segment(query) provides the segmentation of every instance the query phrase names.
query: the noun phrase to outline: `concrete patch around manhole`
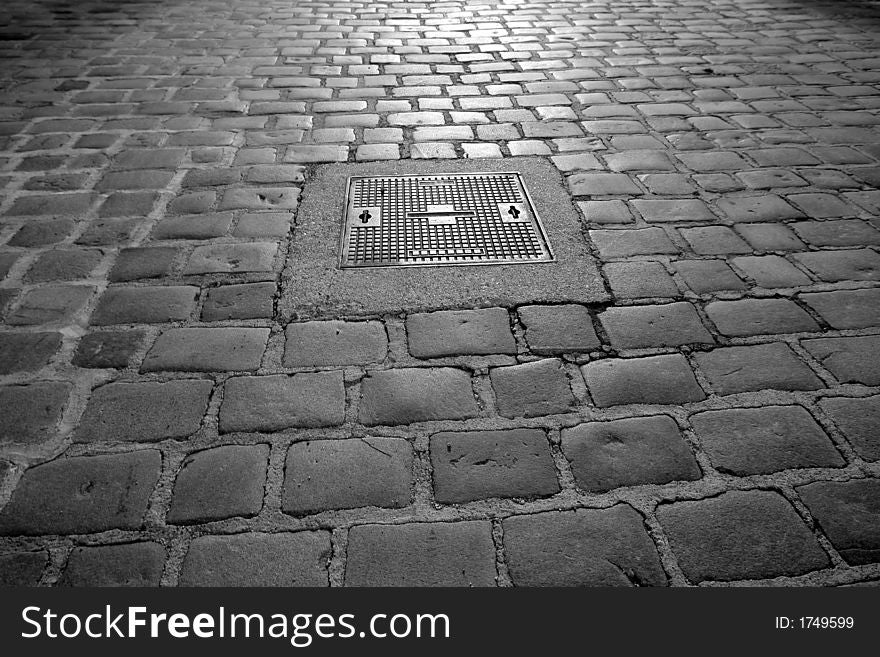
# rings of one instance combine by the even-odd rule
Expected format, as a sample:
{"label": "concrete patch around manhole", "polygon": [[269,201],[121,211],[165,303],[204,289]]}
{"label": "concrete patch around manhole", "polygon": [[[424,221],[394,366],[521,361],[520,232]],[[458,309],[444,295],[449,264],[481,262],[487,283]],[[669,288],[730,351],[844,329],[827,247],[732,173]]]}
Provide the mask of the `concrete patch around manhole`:
{"label": "concrete patch around manhole", "polygon": [[[284,319],[392,314],[446,308],[501,306],[509,307],[533,303],[600,303],[608,300],[576,211],[556,169],[541,158],[513,158],[509,159],[422,162],[406,161],[355,164],[332,164],[318,167],[303,191],[287,263],[283,274],[282,293],[279,309]],[[517,172],[521,174],[553,249],[556,262],[453,266],[340,268],[338,251],[343,228],[346,185],[351,176],[439,175],[453,173],[481,172],[486,170]]]}

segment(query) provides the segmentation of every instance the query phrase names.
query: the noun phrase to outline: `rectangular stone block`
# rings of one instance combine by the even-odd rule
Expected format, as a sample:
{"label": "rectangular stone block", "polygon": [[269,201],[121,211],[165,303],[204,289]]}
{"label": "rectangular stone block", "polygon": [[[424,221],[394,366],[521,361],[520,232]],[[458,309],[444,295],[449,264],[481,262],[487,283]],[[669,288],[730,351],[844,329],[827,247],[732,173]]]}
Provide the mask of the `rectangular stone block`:
{"label": "rectangular stone block", "polygon": [[272,432],[294,427],[318,427],[339,425],[344,421],[345,397],[342,373],[338,371],[255,377],[233,377],[226,383],[223,401],[220,408],[219,427],[221,432],[250,431]]}
{"label": "rectangular stone block", "polygon": [[142,372],[157,371],[252,371],[259,368],[270,330],[261,328],[227,328],[176,328],[167,330],[159,336],[146,356],[141,368]]}

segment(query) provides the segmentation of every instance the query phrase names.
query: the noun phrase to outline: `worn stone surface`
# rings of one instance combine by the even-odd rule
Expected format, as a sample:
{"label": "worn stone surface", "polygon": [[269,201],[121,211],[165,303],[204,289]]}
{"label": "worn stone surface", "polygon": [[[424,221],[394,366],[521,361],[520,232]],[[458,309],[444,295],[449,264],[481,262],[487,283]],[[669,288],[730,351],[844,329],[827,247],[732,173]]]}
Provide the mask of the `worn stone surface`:
{"label": "worn stone surface", "polygon": [[708,453],[714,467],[721,471],[739,476],[770,473],[791,468],[826,467],[841,467],[846,464],[826,435],[802,406],[767,406],[760,408],[750,408],[710,411],[697,414],[690,418],[702,446]]}
{"label": "worn stone surface", "polygon": [[453,368],[432,368],[428,369],[397,369],[371,372],[362,382],[359,421],[366,425],[393,425],[444,419],[463,419],[477,416],[478,410],[473,394],[470,377],[467,372]]}
{"label": "worn stone surface", "polygon": [[766,491],[733,491],[706,500],[678,502],[659,506],[657,515],[685,574],[692,582],[771,578],[783,575],[795,575],[828,566],[829,559],[788,502],[777,493]]}
{"label": "worn stone surface", "polygon": [[412,314],[407,317],[406,326],[408,344],[410,353],[417,358],[430,358],[462,354],[475,354],[516,353],[516,345],[509,323],[509,315],[502,307],[469,311],[443,311],[427,314]]}
{"label": "worn stone surface", "polygon": [[338,440],[321,440],[295,443],[288,449],[282,500],[282,507],[285,512],[300,515],[334,509],[345,509],[370,506],[396,508],[408,506],[411,498],[412,470],[412,447],[407,441],[394,438],[367,437],[358,439]]}
{"label": "worn stone surface", "polygon": [[43,551],[28,551],[26,552],[13,552],[0,555],[0,586],[9,587],[36,586],[39,582],[42,573],[48,561],[49,555]]}
{"label": "worn stone surface", "polygon": [[506,431],[443,432],[432,435],[430,442],[430,452],[433,469],[435,499],[441,503],[457,503],[493,497],[534,497],[552,495],[560,490],[545,431],[536,429],[517,429]]}
{"label": "worn stone surface", "polygon": [[820,406],[831,418],[860,456],[866,460],[873,461],[880,460],[880,395],[866,398],[827,398],[820,401]]}
{"label": "worn stone surface", "polygon": [[517,311],[519,318],[525,329],[525,337],[530,349],[537,354],[548,355],[575,352],[586,352],[598,348],[600,344],[587,308],[579,305],[566,304],[557,306],[521,306]]}
{"label": "worn stone surface", "polygon": [[0,387],[0,409],[2,409],[3,421],[0,425],[0,442],[23,446],[43,443],[53,438],[55,433],[54,429],[58,423],[64,408],[67,404],[71,386],[67,383],[55,382],[44,382],[26,385],[6,386]]}
{"label": "worn stone surface", "polygon": [[187,457],[183,463],[175,481],[171,506],[166,519],[171,523],[202,523],[236,516],[249,517],[257,514],[262,508],[269,450],[268,445],[254,445],[250,446],[228,445],[197,452]]}
{"label": "worn stone surface", "polygon": [[185,371],[252,371],[258,369],[269,333],[269,329],[253,328],[173,328],[161,334],[145,357],[142,367],[143,371],[180,370]]}
{"label": "worn stone surface", "polygon": [[717,349],[707,353],[696,354],[696,361],[716,393],[723,395],[747,391],[768,389],[791,390],[812,390],[823,387],[819,379],[808,366],[798,359],[791,348],[781,342],[761,345],[728,347]]}
{"label": "worn stone surface", "polygon": [[284,361],[286,366],[299,367],[345,365],[360,365],[384,361],[388,350],[388,340],[383,324],[373,321],[368,322],[316,321],[317,322],[293,323],[288,325],[285,331],[286,343]]}
{"label": "worn stone surface", "polygon": [[506,417],[530,417],[567,412],[575,403],[566,372],[559,361],[554,359],[547,359],[509,367],[495,368],[490,371],[490,377],[499,413]]}
{"label": "worn stone surface", "polygon": [[584,365],[581,369],[591,395],[597,406],[605,407],[621,404],[677,404],[703,400],[705,396],[685,358],[680,355],[664,355],[644,358],[624,359],[603,359]]}
{"label": "worn stone surface", "polygon": [[328,586],[327,564],[331,551],[329,531],[307,531],[270,534],[256,532],[230,535],[209,535],[198,537],[192,542],[182,565],[179,582],[180,586],[275,586]]}
{"label": "worn stone surface", "polygon": [[[126,2],[107,12],[92,3],[67,3],[49,16],[36,2],[5,0],[0,94],[0,393],[1,397],[0,494],[6,507],[0,563],[21,564],[21,583],[59,585],[83,556],[112,546],[117,580],[141,571],[120,545],[158,544],[168,551],[160,583],[343,584],[356,569],[383,584],[413,540],[376,552],[355,537],[362,527],[395,533],[413,522],[446,531],[460,523],[483,523],[486,549],[459,550],[457,538],[444,539],[444,566],[436,571],[430,553],[413,556],[406,577],[415,582],[568,583],[673,584],[787,575],[785,585],[834,586],[876,582],[877,550],[861,546],[865,507],[858,496],[824,490],[822,508],[847,525],[844,534],[830,530],[794,489],[876,478],[880,253],[880,139],[876,2],[754,3],[701,0],[566,2],[289,3],[199,0],[163,4],[160,13]],[[337,251],[348,177],[494,171],[521,173],[557,260],[552,263],[340,269]],[[261,507],[242,516],[169,522],[177,473],[186,458],[226,447],[250,449],[267,446],[270,458],[240,489],[265,476]],[[710,506],[735,491],[728,510],[695,514],[684,542],[665,527],[662,509]],[[568,516],[603,516],[623,501],[638,509],[607,532],[597,520],[563,531]],[[814,566],[795,538],[805,531],[834,555],[832,567]],[[763,512],[752,499],[781,492],[797,510]],[[512,549],[512,526],[547,514],[545,524]],[[415,239],[424,247],[455,227],[428,221]],[[109,463],[80,478],[51,469],[70,463]],[[417,187],[426,202],[451,203],[443,184]],[[431,440],[442,434],[462,450],[456,463]],[[127,475],[151,444],[144,477]],[[524,447],[496,438],[524,433]],[[596,446],[599,433],[624,439]]]}
{"label": "worn stone surface", "polygon": [[66,569],[59,583],[62,586],[77,586],[108,587],[113,586],[154,587],[159,585],[162,575],[166,552],[162,545],[154,542],[137,542],[125,544],[74,548],[69,556]]}
{"label": "worn stone surface", "polygon": [[24,371],[35,371],[46,365],[61,345],[61,334],[54,332],[31,332],[27,333],[3,332],[0,336],[0,374],[7,374]]}
{"label": "worn stone surface", "polygon": [[128,330],[123,332],[97,331],[83,336],[79,342],[75,353],[72,359],[72,363],[80,367],[91,368],[123,368],[127,366],[131,358],[139,348],[144,338],[144,331]]}
{"label": "worn stone surface", "polygon": [[647,533],[642,517],[629,505],[619,504],[604,510],[582,509],[571,511],[558,511],[510,517],[503,521],[505,550],[509,558],[510,575],[515,586],[662,586],[667,582],[655,547]]}
{"label": "worn stone surface", "polygon": [[75,440],[81,442],[99,441],[104,442],[154,442],[169,438],[182,439],[199,430],[213,386],[208,380],[177,380],[163,383],[111,383],[94,390],[75,436]]}
{"label": "worn stone surface", "polygon": [[414,523],[399,525],[369,525],[355,526],[349,531],[348,554],[345,576],[345,585],[354,586],[494,586],[496,578],[494,548],[491,536],[491,524],[485,521],[467,521],[448,523]]}
{"label": "worn stone surface", "polygon": [[796,489],[806,505],[836,549],[847,562],[855,565],[876,562],[880,553],[880,479],[854,479],[846,482],[815,482]]}
{"label": "worn stone surface", "polygon": [[294,427],[320,427],[341,424],[344,418],[345,395],[341,372],[325,372],[253,377],[235,377],[226,382],[223,401],[220,409],[219,426],[221,432],[245,431],[276,431]]}
{"label": "worn stone surface", "polygon": [[667,416],[650,416],[605,422],[584,423],[562,431],[562,449],[571,466],[578,488],[593,492],[600,492],[624,486],[655,483],[662,484],[677,480],[692,480],[700,478],[701,473],[693,454],[681,434],[674,420]]}
{"label": "worn stone surface", "polygon": [[114,528],[135,530],[141,528],[148,500],[159,475],[161,457],[158,451],[149,450],[122,454],[61,458],[31,468],[26,471],[8,503],[0,513],[0,535],[16,534],[35,535],[43,534],[90,533]]}

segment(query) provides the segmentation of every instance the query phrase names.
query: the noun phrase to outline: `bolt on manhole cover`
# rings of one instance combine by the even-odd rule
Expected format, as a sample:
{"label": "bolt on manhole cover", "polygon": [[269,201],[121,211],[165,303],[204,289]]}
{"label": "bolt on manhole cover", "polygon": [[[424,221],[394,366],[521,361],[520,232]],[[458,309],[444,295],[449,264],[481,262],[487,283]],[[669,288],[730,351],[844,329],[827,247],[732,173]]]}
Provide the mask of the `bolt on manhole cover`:
{"label": "bolt on manhole cover", "polygon": [[554,257],[542,225],[519,173],[513,171],[457,174],[349,177],[347,187],[340,264],[342,268],[532,263],[553,261]]}

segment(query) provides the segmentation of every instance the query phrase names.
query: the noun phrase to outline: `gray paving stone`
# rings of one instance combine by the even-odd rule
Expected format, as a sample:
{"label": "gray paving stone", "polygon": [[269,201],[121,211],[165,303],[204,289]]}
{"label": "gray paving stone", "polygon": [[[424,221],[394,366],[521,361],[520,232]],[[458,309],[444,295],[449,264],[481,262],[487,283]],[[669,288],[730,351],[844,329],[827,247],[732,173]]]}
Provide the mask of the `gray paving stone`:
{"label": "gray paving stone", "polygon": [[842,432],[858,454],[864,459],[870,461],[880,460],[880,395],[866,398],[850,398],[838,397],[822,399],[819,404],[822,409]]}
{"label": "gray paving stone", "polygon": [[788,346],[781,342],[761,345],[728,347],[716,349],[710,352],[696,354],[696,359],[699,367],[707,378],[712,389],[718,394],[723,395],[768,389],[783,390],[815,390],[823,387],[822,383],[807,365],[800,360]]}
{"label": "gray paving stone", "polygon": [[490,308],[477,310],[445,311],[412,314],[407,317],[406,323],[407,339],[410,353],[417,358],[430,358],[463,354],[516,354],[516,347],[507,311],[502,308]]}
{"label": "gray paving stone", "polygon": [[567,181],[571,193],[576,196],[619,195],[639,195],[644,192],[633,182],[629,175],[613,173],[583,173],[570,176]]}
{"label": "gray paving stone", "polygon": [[150,495],[158,479],[162,457],[158,451],[149,450],[122,454],[61,458],[29,468],[24,474],[10,500],[0,513],[0,535],[80,534],[105,531],[113,528],[134,530],[141,529]]}
{"label": "gray paving stone", "polygon": [[167,330],[159,336],[144,359],[141,370],[145,372],[154,371],[252,371],[258,369],[269,334],[269,329],[257,328],[175,328]]}
{"label": "gray paving stone", "polygon": [[272,272],[273,263],[278,247],[276,242],[251,242],[247,243],[214,244],[195,247],[183,272],[186,275],[217,273]]}
{"label": "gray paving stone", "polygon": [[850,565],[870,564],[880,561],[880,479],[854,479],[844,482],[817,482],[798,487],[796,490],[835,548]]}
{"label": "gray paving stone", "polygon": [[730,254],[751,253],[751,247],[726,226],[707,226],[692,228],[681,228],[680,232],[696,255],[711,255]]}
{"label": "gray paving stone", "polygon": [[790,333],[819,330],[818,324],[801,308],[788,299],[745,299],[736,301],[719,301],[708,304],[704,311],[722,334],[733,337],[769,334]]}
{"label": "gray paving stone", "polygon": [[603,267],[603,271],[616,298],[624,298],[628,299],[658,297],[674,297],[679,296],[679,291],[672,278],[661,264],[656,262],[621,262],[608,264]]}
{"label": "gray paving stone", "polygon": [[802,286],[811,284],[812,280],[783,257],[776,255],[767,255],[763,256],[746,256],[732,259],[732,263],[742,272],[744,276],[753,280],[760,287],[769,289]]}
{"label": "gray paving stone", "polygon": [[531,351],[538,354],[549,355],[577,352],[587,352],[598,348],[601,344],[595,332],[589,312],[584,306],[570,304],[555,306],[521,306],[517,311],[519,318],[525,329],[525,337]]}
{"label": "gray paving stone", "polygon": [[377,321],[359,322],[351,322],[332,320],[288,324],[285,332],[286,344],[285,349],[284,364],[288,367],[332,366],[337,365],[361,365],[384,361],[387,355],[388,347],[387,334],[382,323]]}
{"label": "gray paving stone", "polygon": [[700,295],[725,290],[744,290],[748,287],[733,271],[726,263],[720,260],[678,260],[674,264],[675,271],[682,277],[689,288]]}
{"label": "gray paving stone", "polygon": [[770,473],[792,468],[844,467],[845,462],[826,435],[805,409],[799,406],[767,406],[760,408],[746,408],[711,411],[696,414],[690,418],[704,450],[708,453],[714,467],[720,471],[738,476]]}
{"label": "gray paving stone", "polygon": [[650,223],[681,222],[709,222],[718,220],[703,201],[696,199],[661,200],[655,199],[637,199],[632,203],[646,221]]}
{"label": "gray paving stone", "polygon": [[655,547],[646,530],[642,517],[631,507],[625,504],[618,504],[608,509],[582,509],[513,516],[503,520],[505,552],[512,581],[515,586],[662,586],[667,582]]}
{"label": "gray paving stone", "polygon": [[97,249],[86,249],[64,250],[59,249],[46,252],[40,256],[25,276],[26,280],[36,282],[63,281],[71,281],[89,277],[104,255],[102,251]]}
{"label": "gray paving stone", "polygon": [[842,290],[827,292],[801,294],[800,299],[820,314],[825,321],[832,327],[836,329],[844,329],[867,328],[880,325],[880,289],[874,288],[856,290]]}
{"label": "gray paving stone", "polygon": [[760,196],[723,198],[718,200],[716,205],[732,222],[744,222],[748,223],[768,221],[775,222],[803,217],[802,213],[775,194],[767,194]]}
{"label": "gray paving stone", "polygon": [[416,422],[447,419],[465,419],[477,416],[478,411],[471,384],[471,377],[467,372],[453,368],[441,368],[419,369],[412,368],[375,371],[368,374],[361,384],[361,398],[358,421],[366,426],[410,424]]}
{"label": "gray paving stone", "polygon": [[121,250],[109,274],[109,281],[114,282],[121,282],[141,279],[162,277],[170,274],[179,249],[172,247],[136,247]]}
{"label": "gray paving stone", "polygon": [[219,418],[220,432],[251,431],[277,431],[295,427],[321,427],[339,425],[344,421],[345,396],[342,373],[337,371],[286,375],[277,375],[253,377],[233,377],[226,382]]}
{"label": "gray paving stone", "polygon": [[52,332],[30,332],[26,333],[2,332],[0,336],[0,374],[9,374],[24,371],[35,371],[44,367],[58,350],[61,345],[62,337],[60,333]]}
{"label": "gray paving stone", "polygon": [[430,445],[431,461],[433,466],[435,499],[440,503],[458,503],[494,497],[537,497],[555,494],[560,490],[546,434],[540,429],[514,429],[494,431],[442,432],[431,436]]}
{"label": "gray paving stone", "polygon": [[239,586],[329,586],[328,564],[331,553],[330,534],[326,531],[305,531],[293,533],[285,532],[271,534],[256,532],[228,535],[209,535],[198,537],[192,542],[182,565],[179,582],[180,586],[218,587]]}
{"label": "gray paving stone", "polygon": [[23,247],[32,247],[43,246],[59,242],[68,237],[75,227],[74,222],[69,219],[61,218],[39,221],[28,221],[18,230],[8,242],[8,246]]}
{"label": "gray paving stone", "polygon": [[71,362],[78,367],[93,368],[126,368],[130,360],[140,347],[144,337],[144,331],[128,330],[120,332],[99,331],[87,334],[80,339]]}
{"label": "gray paving stone", "polygon": [[232,224],[232,213],[227,211],[222,213],[213,213],[167,217],[161,220],[153,230],[153,238],[158,239],[193,239],[200,240],[225,236]]}
{"label": "gray paving stone", "polygon": [[670,541],[671,546],[685,574],[692,582],[771,578],[784,575],[794,576],[825,567],[829,564],[829,559],[788,502],[777,493],[768,491],[732,491],[710,499],[663,504],[657,508],[657,516]]}
{"label": "gray paving stone", "polygon": [[269,453],[269,445],[227,445],[197,452],[186,457],[175,480],[171,505],[167,515],[167,522],[178,524],[209,522],[234,517],[251,517],[259,513],[262,508]]}
{"label": "gray paving stone", "polygon": [[161,544],[154,542],[137,542],[125,544],[96,546],[88,547],[76,547],[71,551],[66,568],[59,582],[60,586],[87,587],[114,587],[118,586],[137,587],[154,587],[159,586],[162,575],[166,552]]}
{"label": "gray paving stone", "polygon": [[880,385],[880,361],[877,360],[876,355],[880,349],[880,336],[873,336],[829,338],[803,340],[802,344],[812,355],[842,383],[858,383],[871,386]]}
{"label": "gray paving stone", "polygon": [[102,441],[107,442],[154,442],[170,438],[179,439],[189,436],[198,431],[207,408],[213,385],[209,380],[176,380],[162,383],[158,382],[111,383],[99,387],[94,390],[73,439],[78,442]]}
{"label": "gray paving stone", "polygon": [[795,254],[793,257],[822,280],[830,282],[857,280],[880,280],[880,255],[869,249],[818,251]]}
{"label": "gray paving stone", "polygon": [[379,525],[371,524],[352,527],[349,534],[345,580],[346,586],[494,586],[496,577],[495,560],[491,523],[484,521],[464,521],[466,522],[414,523],[398,525]]}
{"label": "gray paving stone", "polygon": [[26,551],[12,552],[0,555],[0,586],[7,587],[21,587],[25,586],[32,587],[38,584],[44,569],[49,560],[48,552],[42,551]]}
{"label": "gray paving stone", "polygon": [[321,440],[295,443],[288,449],[281,509],[296,516],[336,509],[348,509],[371,506],[387,508],[400,508],[408,506],[411,501],[413,450],[408,441],[398,438],[368,437],[342,440]]}
{"label": "gray paving stone", "polygon": [[226,285],[208,289],[201,315],[201,320],[207,322],[240,319],[272,318],[274,311],[273,307],[276,286],[273,282],[233,285]]}
{"label": "gray paving stone", "polygon": [[493,368],[490,372],[491,383],[494,390],[498,412],[505,417],[531,417],[561,413],[565,413],[572,409],[576,402],[571,390],[568,378],[560,362],[555,359],[547,359],[508,367]]}
{"label": "gray paving stone", "polygon": [[635,255],[662,254],[674,254],[679,252],[679,248],[674,245],[662,228],[655,227],[646,229],[630,230],[590,230],[590,237],[598,249],[602,259],[627,257]]}
{"label": "gray paving stone", "polygon": [[[880,232],[864,221],[853,219],[851,220],[813,221],[795,223],[791,226],[800,238],[811,244],[818,246],[862,246],[880,243]],[[816,214],[808,211],[808,215],[815,218]]]}
{"label": "gray paving stone", "polygon": [[74,315],[84,307],[94,292],[95,288],[83,285],[55,285],[34,288],[22,295],[14,311],[7,313],[6,324],[20,326],[65,323],[71,321]]}
{"label": "gray paving stone", "polygon": [[713,344],[714,340],[702,323],[692,304],[683,302],[657,305],[613,307],[599,314],[599,319],[608,335],[613,347],[620,349],[645,347],[676,346],[693,343]]}
{"label": "gray paving stone", "polygon": [[197,286],[151,286],[149,287],[112,287],[107,289],[100,299],[97,306],[90,319],[91,325],[131,324],[142,323],[159,323],[188,320],[194,309],[200,292]]}
{"label": "gray paving stone", "polygon": [[623,486],[646,484],[664,484],[672,481],[700,479],[701,473],[693,454],[681,434],[675,422],[670,417],[661,415],[604,422],[586,423],[562,430],[562,449],[571,466],[578,487],[589,492],[602,492]]}
{"label": "gray paving stone", "polygon": [[678,354],[630,359],[601,359],[580,367],[595,405],[603,407],[625,404],[679,404],[703,400],[705,396],[685,358]]}
{"label": "gray paving stone", "polygon": [[69,383],[53,382],[37,382],[24,385],[0,386],[0,406],[3,410],[3,421],[0,425],[0,443],[9,443],[20,446],[38,445],[48,441],[54,437],[56,427],[67,404],[68,397],[72,387]]}

